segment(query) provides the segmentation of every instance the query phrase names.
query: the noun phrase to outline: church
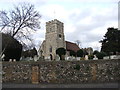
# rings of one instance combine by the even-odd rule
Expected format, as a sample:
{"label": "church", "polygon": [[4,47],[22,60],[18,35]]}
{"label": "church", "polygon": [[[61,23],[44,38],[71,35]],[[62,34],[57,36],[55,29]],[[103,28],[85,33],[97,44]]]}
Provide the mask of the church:
{"label": "church", "polygon": [[45,39],[42,43],[39,49],[39,51],[40,55],[44,57],[44,59],[46,59],[55,60],[56,54],[56,50],[59,48],[65,48],[66,50],[66,55],[69,56],[70,54],[71,49],[72,51],[76,52],[80,49],[78,45],[76,43],[68,42],[70,41],[65,41],[64,28],[64,23],[63,23],[56,19],[55,19],[47,22],[46,23],[46,28]]}

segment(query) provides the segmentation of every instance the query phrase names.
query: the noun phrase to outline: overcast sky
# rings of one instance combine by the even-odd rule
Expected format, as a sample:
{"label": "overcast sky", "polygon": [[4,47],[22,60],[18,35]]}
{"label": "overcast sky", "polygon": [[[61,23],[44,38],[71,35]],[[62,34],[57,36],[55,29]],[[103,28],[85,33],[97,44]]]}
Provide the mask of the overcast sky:
{"label": "overcast sky", "polygon": [[45,38],[45,31],[46,33],[45,26],[45,22],[55,19],[55,18],[64,23],[64,26],[65,40],[69,41],[74,42],[77,40],[80,40],[81,44],[80,48],[81,47],[83,48],[87,47],[91,47],[95,50],[100,50],[101,45],[99,42],[103,37],[107,31],[107,28],[110,27],[118,28],[118,1],[120,0],[20,0],[0,0],[0,10],[9,10],[14,7],[12,6],[24,2],[28,2],[35,5],[36,10],[42,15],[41,20],[41,24],[40,22],[41,29],[36,32],[38,33],[34,33],[34,34],[33,38],[35,39],[34,41],[38,47],[40,44]]}

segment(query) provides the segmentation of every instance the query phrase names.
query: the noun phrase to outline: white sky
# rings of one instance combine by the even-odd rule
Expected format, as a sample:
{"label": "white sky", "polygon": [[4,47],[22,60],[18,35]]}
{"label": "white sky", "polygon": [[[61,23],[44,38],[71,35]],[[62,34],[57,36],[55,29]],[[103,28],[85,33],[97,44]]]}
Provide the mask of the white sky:
{"label": "white sky", "polygon": [[[42,42],[45,38],[45,22],[49,21],[55,18],[64,23],[64,25],[65,39],[68,41],[75,42],[76,40],[80,40],[82,46],[80,47],[84,48],[87,47],[91,47],[95,49],[93,50],[100,50],[100,48],[101,44],[99,42],[103,37],[107,31],[108,26],[109,27],[113,27],[118,28],[118,1],[120,0],[20,0],[0,0],[0,10],[9,10],[14,7],[12,6],[15,5],[16,5],[22,2],[28,2],[35,5],[36,10],[39,11],[39,12],[42,16],[40,26],[41,24],[41,29],[36,32],[33,37],[34,39],[35,44],[36,42],[37,47],[40,46],[40,42]],[[55,11],[55,15],[54,13]]]}

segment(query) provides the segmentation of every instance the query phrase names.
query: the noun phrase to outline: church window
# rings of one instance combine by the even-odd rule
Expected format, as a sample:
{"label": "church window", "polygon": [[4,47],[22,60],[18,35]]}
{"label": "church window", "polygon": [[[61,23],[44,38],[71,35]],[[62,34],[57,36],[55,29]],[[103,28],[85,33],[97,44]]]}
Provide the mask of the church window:
{"label": "church window", "polygon": [[51,45],[49,51],[52,52],[52,47]]}
{"label": "church window", "polygon": [[62,34],[59,34],[59,38],[60,40],[62,36],[60,35]]}

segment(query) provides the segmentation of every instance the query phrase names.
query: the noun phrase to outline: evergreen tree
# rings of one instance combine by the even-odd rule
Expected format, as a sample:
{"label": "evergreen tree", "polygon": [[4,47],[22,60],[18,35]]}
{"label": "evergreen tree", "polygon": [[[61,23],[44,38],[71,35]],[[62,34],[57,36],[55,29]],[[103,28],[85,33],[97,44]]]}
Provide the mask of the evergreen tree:
{"label": "evergreen tree", "polygon": [[96,55],[98,59],[104,59],[102,58],[107,55],[106,54],[105,52],[98,52]]}
{"label": "evergreen tree", "polygon": [[93,53],[93,55],[95,55],[99,53],[99,51],[95,50]]}
{"label": "evergreen tree", "polygon": [[70,52],[70,56],[72,56],[76,57],[76,52],[75,52],[71,50]]}
{"label": "evergreen tree", "polygon": [[57,53],[60,57],[60,61],[61,60],[65,59],[61,57],[66,54],[66,49],[62,48],[58,48],[56,51],[56,55]]}
{"label": "evergreen tree", "polygon": [[104,39],[100,41],[102,44],[101,51],[107,53],[108,55],[112,54],[116,54],[118,51],[120,54],[120,30],[119,30],[115,28],[109,28],[108,27],[107,32],[104,37]]}
{"label": "evergreen tree", "polygon": [[81,49],[77,51],[77,57],[83,57],[84,53],[82,49]]}

